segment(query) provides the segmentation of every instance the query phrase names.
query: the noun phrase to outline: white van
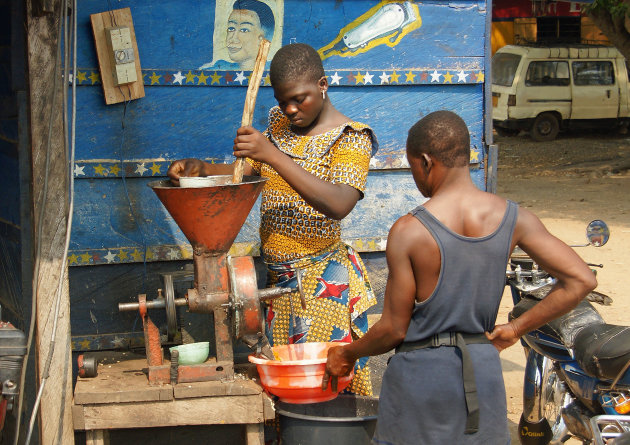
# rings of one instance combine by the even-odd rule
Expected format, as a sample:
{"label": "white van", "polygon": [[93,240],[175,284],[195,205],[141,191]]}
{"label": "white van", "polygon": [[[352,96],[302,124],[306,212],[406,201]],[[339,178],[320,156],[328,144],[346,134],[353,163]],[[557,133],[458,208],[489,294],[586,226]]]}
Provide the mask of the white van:
{"label": "white van", "polygon": [[494,129],[501,135],[515,135],[521,130],[530,131],[531,137],[539,142],[553,140],[561,129],[591,126],[608,126],[625,132],[630,122],[628,72],[625,59],[615,47],[591,46],[538,47],[509,45],[499,49],[492,58],[492,93]]}

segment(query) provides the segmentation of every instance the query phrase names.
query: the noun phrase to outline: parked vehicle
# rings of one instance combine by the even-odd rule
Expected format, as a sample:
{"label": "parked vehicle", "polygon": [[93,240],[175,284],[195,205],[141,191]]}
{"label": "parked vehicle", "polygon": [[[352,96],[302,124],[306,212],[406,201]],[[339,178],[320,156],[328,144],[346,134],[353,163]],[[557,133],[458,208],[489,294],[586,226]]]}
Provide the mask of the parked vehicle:
{"label": "parked vehicle", "polygon": [[[606,324],[591,302],[610,304],[611,299],[601,293],[593,292],[574,309],[563,316],[523,336],[522,341],[527,358],[524,378],[523,411],[519,424],[519,439],[523,445],[562,444],[571,437],[582,440],[583,444],[610,445],[605,441],[630,430],[630,422],[626,414],[630,413],[630,327]],[[510,319],[517,318],[544,298],[555,283],[555,279],[522,252],[515,252],[510,260],[507,283],[511,290],[515,306],[510,314]],[[597,220],[589,224],[587,232],[590,245],[600,246],[606,243],[609,237],[609,230],[604,222]],[[591,263],[590,267],[604,267]]]}
{"label": "parked vehicle", "polygon": [[500,135],[514,135],[523,130],[529,131],[535,141],[547,141],[555,139],[560,130],[589,127],[608,127],[626,131],[630,122],[630,110],[629,79],[626,61],[616,48],[601,46],[581,46],[541,47],[508,45],[499,49],[493,57],[492,72],[493,126]]}

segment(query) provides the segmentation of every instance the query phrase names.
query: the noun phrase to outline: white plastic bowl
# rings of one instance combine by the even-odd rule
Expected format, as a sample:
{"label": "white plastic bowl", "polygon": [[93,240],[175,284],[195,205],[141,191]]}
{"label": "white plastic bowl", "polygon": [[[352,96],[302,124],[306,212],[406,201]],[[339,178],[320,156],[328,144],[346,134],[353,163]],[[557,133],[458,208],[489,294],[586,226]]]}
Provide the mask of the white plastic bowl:
{"label": "white plastic bowl", "polygon": [[195,188],[208,187],[216,184],[216,180],[211,176],[205,177],[180,177],[179,180],[180,187],[185,188]]}
{"label": "white plastic bowl", "polygon": [[175,350],[177,350],[179,354],[179,359],[178,363],[181,365],[192,365],[204,363],[207,359],[209,354],[209,342],[198,342],[194,343],[190,343],[172,347],[168,349],[171,353]]}

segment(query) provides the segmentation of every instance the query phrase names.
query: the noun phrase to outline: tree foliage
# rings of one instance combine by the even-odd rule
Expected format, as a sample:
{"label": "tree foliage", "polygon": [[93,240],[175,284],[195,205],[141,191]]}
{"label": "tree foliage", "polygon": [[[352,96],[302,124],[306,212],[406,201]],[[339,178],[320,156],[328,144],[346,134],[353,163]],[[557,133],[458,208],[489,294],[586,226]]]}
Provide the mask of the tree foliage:
{"label": "tree foliage", "polygon": [[592,4],[585,7],[584,11],[593,21],[606,36],[615,47],[625,56],[626,60],[630,61],[630,0],[595,0]]}

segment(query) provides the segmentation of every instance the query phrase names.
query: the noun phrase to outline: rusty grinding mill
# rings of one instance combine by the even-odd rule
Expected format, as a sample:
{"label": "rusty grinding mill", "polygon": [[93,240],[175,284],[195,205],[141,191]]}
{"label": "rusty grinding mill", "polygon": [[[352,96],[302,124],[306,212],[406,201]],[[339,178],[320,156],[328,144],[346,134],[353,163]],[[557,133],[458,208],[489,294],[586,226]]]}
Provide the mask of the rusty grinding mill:
{"label": "rusty grinding mill", "polygon": [[[270,351],[264,331],[261,301],[275,298],[291,291],[285,288],[258,289],[253,258],[249,256],[232,257],[227,254],[261,191],[267,178],[251,177],[211,176],[211,185],[197,188],[177,187],[167,180],[153,182],[149,184],[189,241],[193,250],[194,276],[194,287],[188,290],[185,298],[174,298],[174,292],[167,287],[166,296],[148,302],[145,295],[139,295],[138,303],[119,303],[119,311],[139,310],[143,323],[149,378],[149,383],[188,382],[232,379],[234,374],[233,340],[240,340],[259,353],[269,356]],[[188,306],[189,312],[213,314],[216,346],[216,361],[212,358],[204,363],[195,365],[180,365],[171,356],[171,363],[164,361],[159,331],[148,315],[147,309],[165,309],[169,326],[176,317],[176,306]],[[248,89],[244,114],[251,121],[255,94]],[[268,49],[268,41],[266,49],[261,46],[255,70],[260,78]],[[256,90],[261,80],[252,80]]]}

